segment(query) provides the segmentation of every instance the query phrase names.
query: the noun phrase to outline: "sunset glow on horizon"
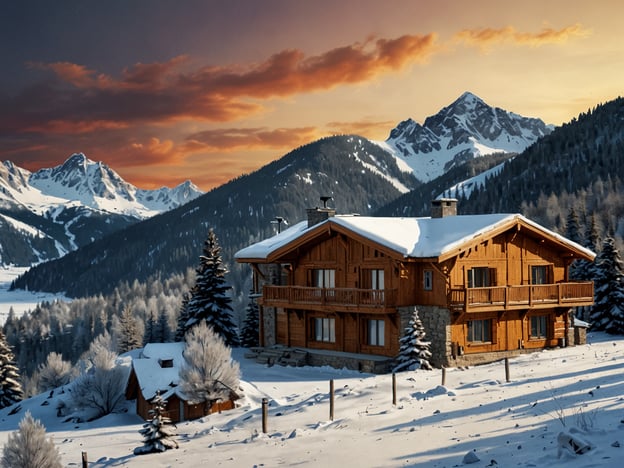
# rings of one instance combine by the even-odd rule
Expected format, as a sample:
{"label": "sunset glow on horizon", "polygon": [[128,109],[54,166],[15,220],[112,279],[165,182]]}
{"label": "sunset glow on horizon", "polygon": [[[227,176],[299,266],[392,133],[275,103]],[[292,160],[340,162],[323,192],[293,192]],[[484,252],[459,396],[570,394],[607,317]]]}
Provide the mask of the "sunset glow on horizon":
{"label": "sunset glow on horizon", "polygon": [[327,135],[353,133],[383,141],[399,122],[408,118],[421,122],[469,90],[490,105],[557,125],[621,94],[621,78],[624,74],[624,33],[619,23],[624,5],[616,1],[563,1],[510,3],[486,0],[474,1],[319,1],[312,4],[282,0],[225,2],[192,0],[175,4],[159,0],[88,2],[73,1],[12,3],[0,20],[2,43],[16,45],[0,53],[6,68],[0,79],[0,158],[32,171],[60,164],[74,152],[82,152],[90,159],[106,163],[128,181],[142,188],[170,187],[189,179],[205,191],[259,168],[295,148]]}

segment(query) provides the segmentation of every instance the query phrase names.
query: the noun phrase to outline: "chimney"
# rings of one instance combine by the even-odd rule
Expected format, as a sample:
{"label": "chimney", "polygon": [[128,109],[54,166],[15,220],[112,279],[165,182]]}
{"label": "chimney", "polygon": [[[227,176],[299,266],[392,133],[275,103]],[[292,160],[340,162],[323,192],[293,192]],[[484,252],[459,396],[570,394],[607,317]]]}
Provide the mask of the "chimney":
{"label": "chimney", "polygon": [[442,198],[438,199],[432,200],[431,205],[431,218],[440,218],[457,215],[457,199],[453,198]]}
{"label": "chimney", "polygon": [[331,217],[335,216],[336,210],[332,208],[327,208],[327,202],[333,198],[326,196],[319,197],[324,204],[323,208],[315,207],[317,208],[310,208],[306,210],[307,214],[308,222],[308,227],[315,225],[324,221]]}

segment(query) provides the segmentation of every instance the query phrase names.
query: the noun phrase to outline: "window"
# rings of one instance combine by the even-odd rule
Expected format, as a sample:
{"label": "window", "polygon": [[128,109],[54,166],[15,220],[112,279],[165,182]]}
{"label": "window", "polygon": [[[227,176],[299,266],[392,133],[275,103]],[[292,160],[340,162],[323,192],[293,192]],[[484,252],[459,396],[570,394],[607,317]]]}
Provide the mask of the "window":
{"label": "window", "polygon": [[385,346],[385,324],[384,320],[368,320],[368,344],[374,346]]}
{"label": "window", "polygon": [[313,318],[314,339],[315,341],[328,342],[332,343],[336,341],[335,336],[335,318],[319,318]]}
{"label": "window", "polygon": [[371,270],[371,289],[379,290],[383,290],[384,288],[384,270],[380,269],[374,269],[376,270]]}
{"label": "window", "polygon": [[546,339],[547,335],[547,316],[534,316],[530,318],[531,331],[530,329],[530,338],[535,339]]}
{"label": "window", "polygon": [[531,266],[531,284],[548,284],[548,266],[544,265],[540,265],[536,266]]}
{"label": "window", "polygon": [[476,267],[468,270],[467,284],[468,282],[468,288],[484,287],[488,287],[494,285],[495,281],[495,269],[484,267]]}
{"label": "window", "polygon": [[433,289],[433,271],[431,270],[424,270],[423,275],[423,289],[429,291]]}
{"label": "window", "polygon": [[313,284],[315,287],[326,288],[335,288],[335,270],[331,269],[318,269],[313,271]]}
{"label": "window", "polygon": [[492,342],[491,327],[491,320],[472,320],[468,322],[468,336],[467,338],[469,342]]}

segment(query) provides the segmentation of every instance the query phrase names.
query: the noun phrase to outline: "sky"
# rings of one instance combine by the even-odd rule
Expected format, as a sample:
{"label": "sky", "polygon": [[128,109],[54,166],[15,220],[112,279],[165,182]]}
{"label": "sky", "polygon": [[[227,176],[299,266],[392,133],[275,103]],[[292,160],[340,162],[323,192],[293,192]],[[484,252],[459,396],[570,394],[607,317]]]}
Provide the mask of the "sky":
{"label": "sky", "polygon": [[129,182],[141,188],[172,187],[188,179],[206,191],[259,168],[295,148],[327,135],[353,133],[383,141],[400,121],[411,118],[420,123],[469,90],[493,106],[558,125],[621,94],[621,79],[624,74],[624,3],[618,0],[527,0],[523,1],[477,0],[470,2],[459,0],[316,0],[310,3],[285,0],[107,0],[26,0],[18,2],[3,2],[0,14],[0,158],[32,171],[60,164],[75,152],[84,152],[90,160],[105,162]]}

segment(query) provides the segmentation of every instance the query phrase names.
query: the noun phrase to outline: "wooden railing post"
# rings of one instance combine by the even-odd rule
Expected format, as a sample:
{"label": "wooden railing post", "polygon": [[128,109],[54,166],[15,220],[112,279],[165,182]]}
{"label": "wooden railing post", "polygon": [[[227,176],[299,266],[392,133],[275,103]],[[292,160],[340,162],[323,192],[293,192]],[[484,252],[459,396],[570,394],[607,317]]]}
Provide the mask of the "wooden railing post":
{"label": "wooden railing post", "polygon": [[330,394],[329,397],[330,402],[329,411],[329,416],[331,421],[335,420],[334,419],[334,381],[335,380],[331,379],[329,385]]}
{"label": "wooden railing post", "polygon": [[263,397],[262,402],[262,432],[267,434],[268,430],[268,399]]}
{"label": "wooden railing post", "polygon": [[83,451],[81,455],[82,457],[82,468],[88,468],[88,459],[87,452],[85,451]]}

